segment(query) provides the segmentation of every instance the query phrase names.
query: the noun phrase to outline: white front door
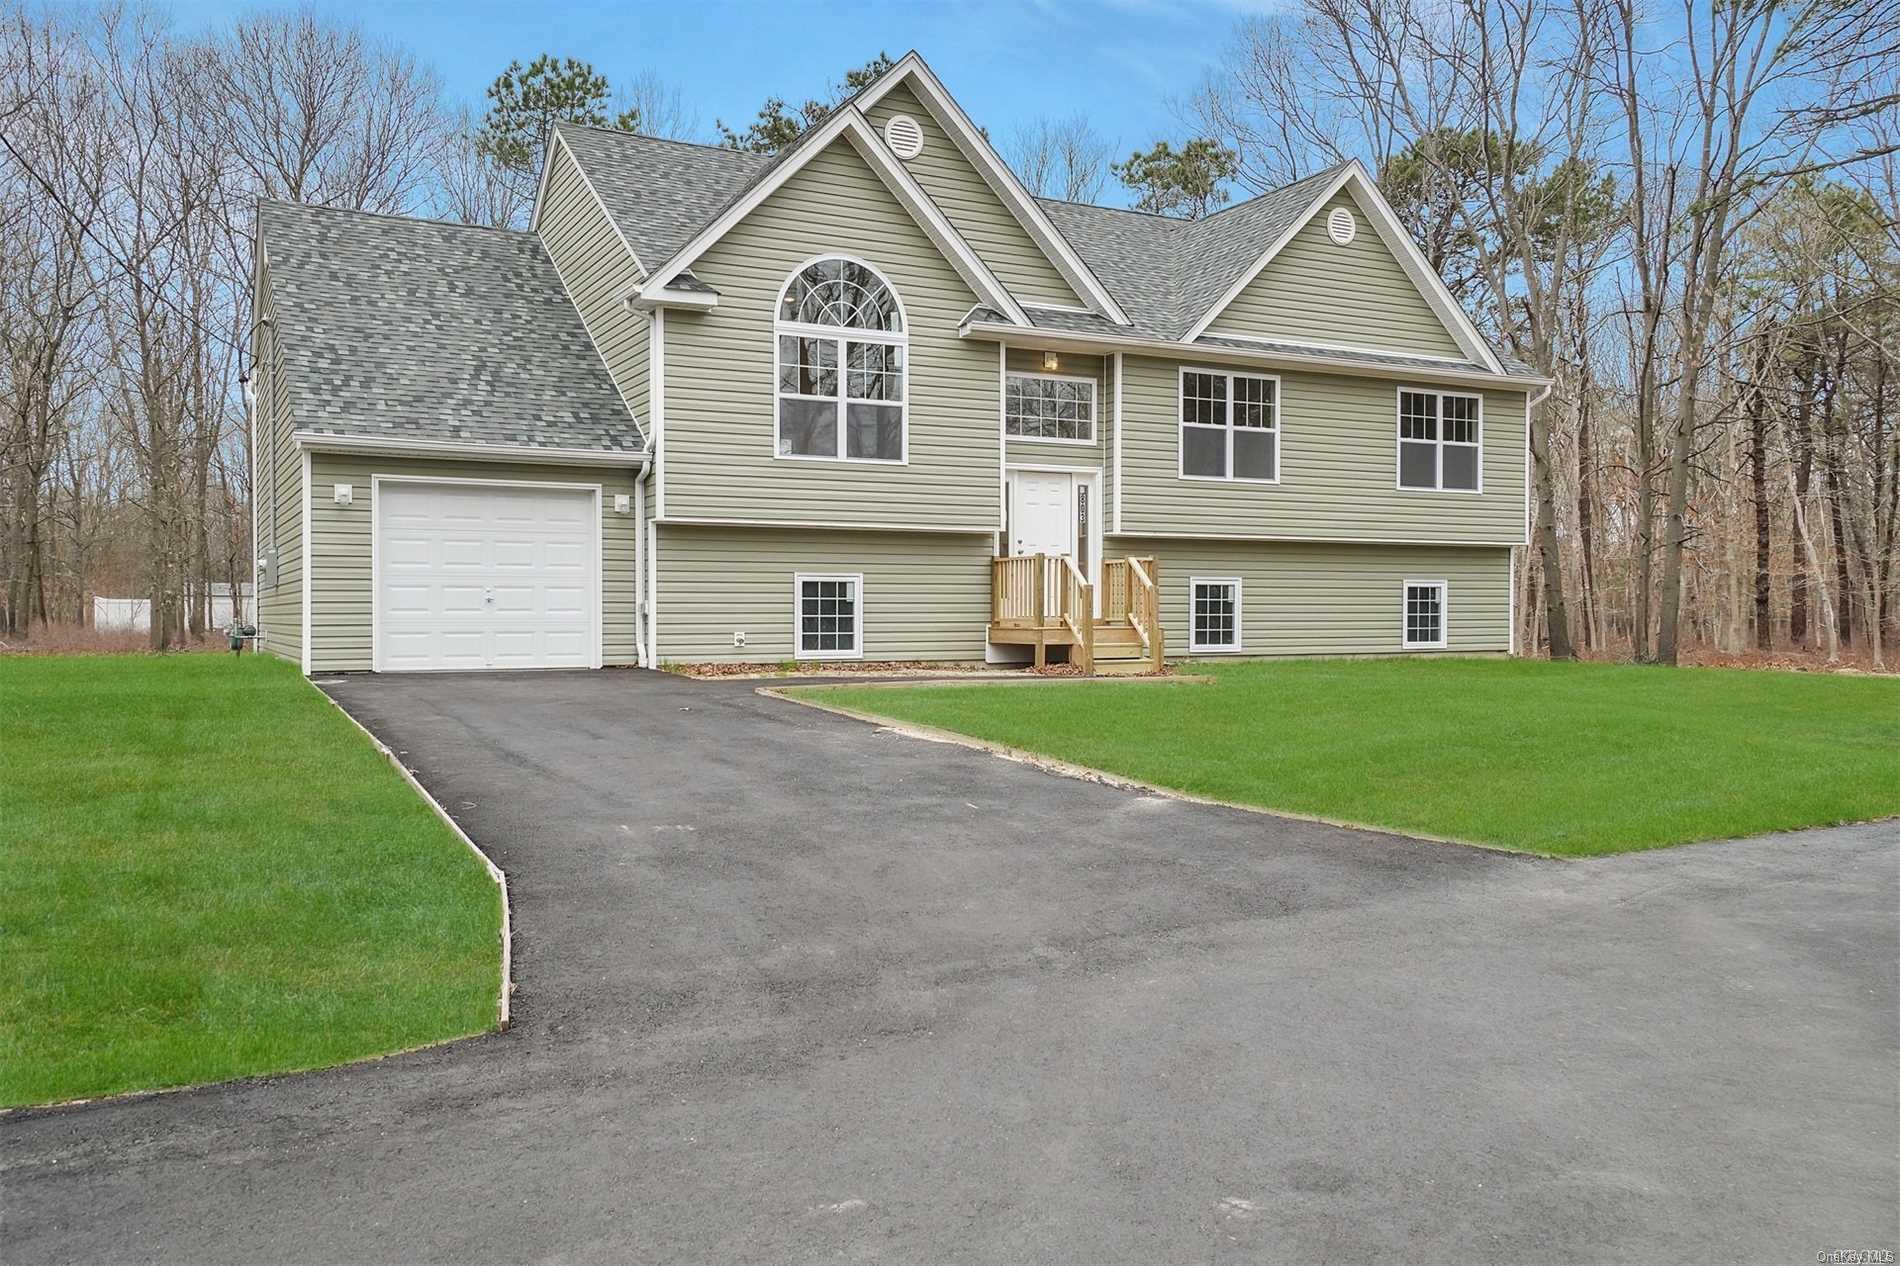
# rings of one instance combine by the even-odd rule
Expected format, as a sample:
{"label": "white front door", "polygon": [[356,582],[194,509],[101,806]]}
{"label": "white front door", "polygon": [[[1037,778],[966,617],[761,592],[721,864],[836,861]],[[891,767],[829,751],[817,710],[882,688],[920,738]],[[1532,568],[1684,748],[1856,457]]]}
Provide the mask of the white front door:
{"label": "white front door", "polygon": [[598,521],[594,490],[497,484],[384,481],[377,490],[375,667],[383,671],[593,666],[597,663]]}
{"label": "white front door", "polygon": [[1077,518],[1075,504],[1076,477],[1070,473],[1019,470],[1012,472],[1011,533],[1011,553],[1017,555],[1044,553],[1075,557]]}

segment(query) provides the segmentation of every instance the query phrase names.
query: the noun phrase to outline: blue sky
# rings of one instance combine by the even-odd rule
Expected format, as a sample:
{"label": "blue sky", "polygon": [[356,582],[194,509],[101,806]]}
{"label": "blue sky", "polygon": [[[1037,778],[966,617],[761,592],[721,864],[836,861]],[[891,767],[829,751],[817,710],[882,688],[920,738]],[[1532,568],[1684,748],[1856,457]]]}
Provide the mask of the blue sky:
{"label": "blue sky", "polygon": [[[750,119],[768,94],[802,101],[882,49],[895,56],[916,47],[977,122],[1002,141],[1018,120],[1084,111],[1120,157],[1161,137],[1185,135],[1168,102],[1191,89],[1222,49],[1237,17],[1271,0],[1023,0],[734,3],[704,0],[658,4],[602,0],[542,7],[529,3],[441,3],[434,0],[315,0],[314,8],[406,45],[439,70],[451,95],[473,101],[512,57],[527,60],[542,51],[585,58],[616,83],[649,70],[678,88],[708,134],[716,116],[736,124]],[[183,0],[176,10],[181,27],[215,25],[256,6],[219,0]]]}

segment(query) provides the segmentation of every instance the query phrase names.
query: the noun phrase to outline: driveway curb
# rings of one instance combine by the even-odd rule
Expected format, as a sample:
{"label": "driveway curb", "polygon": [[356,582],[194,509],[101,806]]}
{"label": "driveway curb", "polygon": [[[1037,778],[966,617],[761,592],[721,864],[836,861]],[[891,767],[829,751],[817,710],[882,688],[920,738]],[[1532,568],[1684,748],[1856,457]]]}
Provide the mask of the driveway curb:
{"label": "driveway curb", "polygon": [[501,901],[501,982],[499,991],[497,1031],[509,1029],[511,997],[514,987],[512,976],[512,904],[505,874],[482,850],[391,749],[331,695],[311,683],[312,688],[359,730],[482,864],[498,888]]}
{"label": "driveway curb", "polygon": [[[1377,825],[1275,809],[1197,794],[960,733],[796,696],[808,691],[851,687],[846,682],[788,687],[758,687],[757,694],[868,723],[904,736],[967,747],[1061,776],[1157,795],[1180,801],[1237,810],[1271,818],[1312,823],[1400,839],[1455,846],[1542,861],[1566,863],[1591,860],[1442,836],[1400,831]],[[1127,678],[1127,682],[1209,682],[1211,677]],[[1078,678],[1053,678],[1021,683],[1028,684],[1099,680]],[[955,682],[924,682],[917,685],[949,685]]]}

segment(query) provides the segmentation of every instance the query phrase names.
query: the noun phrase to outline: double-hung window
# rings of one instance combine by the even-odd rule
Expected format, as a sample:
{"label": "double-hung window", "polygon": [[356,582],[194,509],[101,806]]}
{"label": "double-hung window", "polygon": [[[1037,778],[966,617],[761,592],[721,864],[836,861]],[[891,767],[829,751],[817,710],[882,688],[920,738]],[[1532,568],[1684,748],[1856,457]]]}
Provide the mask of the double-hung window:
{"label": "double-hung window", "polygon": [[1441,580],[1406,580],[1404,584],[1402,627],[1402,649],[1439,649],[1447,646],[1447,583]]}
{"label": "double-hung window", "polygon": [[854,659],[862,656],[862,577],[858,574],[800,574],[795,577],[797,614],[796,657],[800,659]]}
{"label": "double-hung window", "polygon": [[1278,377],[1201,369],[1182,369],[1180,376],[1180,473],[1184,478],[1277,482],[1279,475],[1279,381]]}
{"label": "double-hung window", "polygon": [[901,307],[889,285],[869,266],[853,259],[829,258],[806,265],[785,285],[776,314],[777,456],[793,458],[903,463],[907,453],[907,338]]}
{"label": "double-hung window", "polygon": [[1236,577],[1210,578],[1195,577],[1190,580],[1191,602],[1191,626],[1190,651],[1196,653],[1235,652],[1241,650],[1241,580]]}
{"label": "double-hung window", "polygon": [[1080,442],[1093,442],[1096,384],[1092,378],[1038,374],[1008,374],[1005,381],[1004,414],[1006,435],[1028,439]]}
{"label": "double-hung window", "polygon": [[1481,492],[1481,397],[1471,394],[1402,389],[1398,392],[1398,488],[1410,489]]}

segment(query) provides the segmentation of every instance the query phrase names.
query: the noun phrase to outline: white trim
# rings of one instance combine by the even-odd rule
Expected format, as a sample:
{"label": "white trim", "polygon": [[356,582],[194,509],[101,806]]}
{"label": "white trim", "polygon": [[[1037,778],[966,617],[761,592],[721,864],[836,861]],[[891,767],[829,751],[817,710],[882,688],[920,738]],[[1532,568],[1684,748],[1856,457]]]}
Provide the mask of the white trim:
{"label": "white trim", "polygon": [[[1091,447],[1099,447],[1099,418],[1098,397],[1100,393],[1100,379],[1091,376],[1031,371],[1006,370],[1004,376],[1004,428],[1006,437],[1019,443],[1038,444],[1054,444]],[[1086,384],[1090,386],[1088,423],[1089,433],[1088,438],[1070,438],[1043,436],[1010,435],[1007,431],[1007,385],[1011,378],[1030,380],[1043,380]]]}
{"label": "white trim", "polygon": [[1005,414],[1009,346],[1007,342],[998,342],[998,376],[999,498],[997,549],[999,554],[1007,553],[1008,543],[1006,538],[1009,528],[1009,508],[1010,488],[1008,472],[1008,441]]}
{"label": "white trim", "polygon": [[1507,549],[1526,544],[1524,540],[1508,541],[1465,541],[1437,538],[1347,536],[1339,537],[1268,533],[1252,534],[1135,530],[1117,530],[1109,535],[1137,539],[1192,540],[1354,545],[1425,545],[1455,548]]}
{"label": "white trim", "polygon": [[662,665],[659,637],[658,565],[657,528],[659,524],[657,519],[648,522],[644,529],[648,537],[647,560],[647,606],[649,666],[656,669]]}
{"label": "white trim", "polygon": [[[312,582],[314,555],[314,545],[312,521],[312,496],[313,464],[311,451],[306,448],[302,451],[301,528],[300,575],[301,593],[301,644],[300,649],[301,669],[306,678],[313,672],[312,628]],[[277,563],[281,568],[281,557]]]}
{"label": "white trim", "polygon": [[[1500,389],[1519,390],[1544,386],[1550,380],[1533,376],[1404,365],[1376,365],[1273,352],[1258,352],[1194,342],[1190,353],[1204,362],[1305,369],[1337,375],[1386,379],[1435,380]],[[1037,347],[1100,355],[1102,349],[1119,349],[1170,360],[1181,358],[1184,345],[1179,341],[1130,336],[1038,329],[1034,331]],[[987,341],[1004,337],[1022,339],[1023,329],[994,322],[965,322],[959,329],[959,338]]]}
{"label": "white trim", "polygon": [[[1395,386],[1394,443],[1394,487],[1397,492],[1481,496],[1484,491],[1483,467],[1484,463],[1483,428],[1484,398],[1480,392],[1451,391],[1433,387],[1421,387],[1400,382]],[[1406,443],[1426,443],[1422,440],[1401,438],[1402,415],[1402,396],[1407,393],[1437,396],[1439,403],[1435,419],[1434,462],[1435,485],[1430,487],[1402,484],[1402,446]],[[1445,397],[1469,399],[1476,401],[1478,441],[1474,443],[1444,440],[1445,422],[1442,405]],[[1443,485],[1443,455],[1446,444],[1477,449],[1476,464],[1477,485],[1474,489],[1448,488]],[[1530,530],[1526,523],[1526,540]]]}
{"label": "white trim", "polygon": [[860,96],[856,108],[867,111],[902,82],[911,82],[915,93],[956,145],[1078,295],[1099,305],[1098,310],[1120,325],[1132,323],[1113,296],[1068,242],[1008,166],[1004,163],[923,59],[913,51],[905,55],[889,72]]}
{"label": "white trim", "polygon": [[637,289],[623,296],[624,303],[633,310],[644,312],[655,312],[669,308],[705,311],[718,308],[719,296],[715,292],[703,291],[663,290],[650,296]]}
{"label": "white trim", "polygon": [[[879,268],[859,256],[827,251],[800,262],[788,273],[774,300],[770,383],[774,421],[770,457],[778,461],[816,461],[858,465],[908,466],[909,394],[912,366],[909,353],[911,324],[899,290]],[[833,260],[853,264],[873,275],[895,303],[901,330],[892,331],[779,320],[790,287],[809,267]],[[903,349],[900,383],[902,394],[898,400],[860,400],[856,403],[872,407],[898,406],[900,419],[900,455],[896,458],[849,457],[846,421],[852,399],[849,395],[847,342],[883,344]],[[830,341],[837,345],[836,396],[822,396],[784,391],[781,387],[781,337]],[[834,419],[835,455],[780,453],[781,402],[788,399],[835,404]]]}
{"label": "white trim", "polygon": [[[864,592],[863,573],[817,572],[794,572],[793,637],[794,659],[799,660],[862,660],[865,652],[863,631],[864,613]],[[803,614],[802,584],[806,581],[849,581],[853,583],[854,647],[850,652],[828,651],[807,651],[803,649],[802,628]]]}
{"label": "white trim", "polygon": [[1124,353],[1117,351],[1112,354],[1114,369],[1113,432],[1113,490],[1114,500],[1113,517],[1114,529],[1117,533],[1122,529],[1123,507],[1123,437]]}
{"label": "white trim", "polygon": [[[1282,483],[1283,467],[1283,447],[1281,438],[1283,386],[1278,375],[1235,371],[1230,368],[1182,364],[1177,367],[1176,421],[1177,478],[1184,481],[1272,485]],[[1233,378],[1244,377],[1274,383],[1273,424],[1271,428],[1241,428],[1271,433],[1274,438],[1274,477],[1270,479],[1234,475],[1234,437],[1236,429],[1233,423],[1234,398]],[[1220,377],[1227,381],[1225,396],[1226,422],[1217,428],[1209,424],[1187,422],[1180,416],[1186,377],[1189,373]],[[1185,471],[1185,446],[1183,432],[1189,425],[1204,430],[1220,429],[1226,433],[1226,476],[1189,475]]]}
{"label": "white trim", "polygon": [[[1209,337],[1274,346],[1283,346],[1322,352],[1374,355],[1379,356],[1399,356],[1457,366],[1469,366],[1473,363],[1467,358],[1412,351],[1400,351],[1368,345],[1343,344],[1296,338],[1282,338],[1223,332]],[[1390,368],[1396,371],[1417,367],[1393,364]]]}
{"label": "white trim", "polygon": [[1011,461],[1007,464],[1005,472],[1006,498],[1004,553],[1013,552],[1013,532],[1008,526],[1008,507],[1013,506],[1015,482],[1013,476],[1020,473],[1069,475],[1071,479],[1069,521],[1073,529],[1079,508],[1075,498],[1075,490],[1079,482],[1086,482],[1091,490],[1091,509],[1089,521],[1088,560],[1088,578],[1095,591],[1095,605],[1098,617],[1101,609],[1100,572],[1103,559],[1103,540],[1106,534],[1101,507],[1102,467],[1094,466]]}
{"label": "white trim", "polygon": [[[1513,656],[1518,655],[1516,561],[1517,555],[1517,547],[1511,547],[1508,553],[1506,574],[1507,584],[1507,608],[1509,625],[1508,642],[1508,653]],[[1528,566],[1528,547],[1526,553],[1526,562]]]}
{"label": "white trim", "polygon": [[[380,515],[382,484],[403,483],[479,487],[517,487],[591,492],[594,532],[594,579],[593,645],[590,668],[598,670],[604,666],[604,604],[605,568],[603,506],[603,486],[599,483],[530,480],[460,476],[440,476],[377,472],[371,474],[371,599],[372,671],[382,672],[380,628]],[[493,669],[407,669],[423,672],[486,671]]]}
{"label": "white trim", "polygon": [[[1451,336],[1478,363],[1501,375],[1503,367],[1439,275],[1431,269],[1359,161],[1351,160],[1306,209],[1179,341],[1189,343],[1195,341],[1341,189],[1345,188]],[[1409,354],[1400,349],[1391,349],[1398,354]]]}
{"label": "white trim", "polygon": [[[1402,581],[1401,592],[1401,650],[1447,649],[1449,644],[1449,588],[1447,580],[1442,578],[1430,579],[1408,578]],[[1409,591],[1415,587],[1436,587],[1439,591],[1439,640],[1432,642],[1418,642],[1409,640]]]}
{"label": "white trim", "polygon": [[[1238,576],[1189,576],[1188,581],[1188,602],[1187,606],[1189,649],[1191,654],[1244,654],[1245,637],[1243,615],[1243,591],[1242,578]],[[1230,645],[1209,644],[1198,642],[1195,624],[1196,588],[1203,585],[1231,585],[1233,589],[1234,619],[1234,642]]]}
{"label": "white trim", "polygon": [[881,140],[856,107],[846,105],[797,142],[800,150],[776,167],[641,284],[642,298],[657,298],[667,285],[837,138],[847,136],[856,150],[986,305],[1003,312],[1021,327],[1031,324],[1020,306]]}
{"label": "white trim", "polygon": [[665,447],[663,441],[665,413],[665,365],[664,310],[654,310],[650,317],[648,377],[649,381],[649,419],[651,434],[649,438],[654,472],[655,518],[665,517]]}
{"label": "white trim", "polygon": [[645,603],[645,585],[648,572],[647,549],[647,521],[645,515],[645,468],[636,475],[634,482],[633,504],[635,548],[635,566],[636,662],[640,668],[651,668],[647,632],[647,611]]}
{"label": "white trim", "polygon": [[294,444],[307,453],[314,452],[399,457],[451,459],[485,462],[531,463],[587,466],[595,465],[638,466],[645,460],[645,453],[632,451],[556,448],[467,443],[345,435],[333,435],[297,430],[292,437]]}
{"label": "white trim", "polygon": [[866,523],[820,520],[785,520],[707,516],[673,516],[655,521],[674,526],[715,526],[793,529],[819,529],[845,531],[870,531],[890,533],[917,533],[951,535],[989,535],[999,530],[993,526],[939,526],[894,524],[890,522]]}
{"label": "white trim", "polygon": [[639,255],[603,200],[588,174],[584,165],[561,138],[559,123],[550,129],[549,142],[545,148],[543,170],[538,186],[529,231],[538,233],[543,197],[553,164],[554,147],[558,144],[567,152],[583,184],[625,248],[637,271],[644,277],[647,270]]}

